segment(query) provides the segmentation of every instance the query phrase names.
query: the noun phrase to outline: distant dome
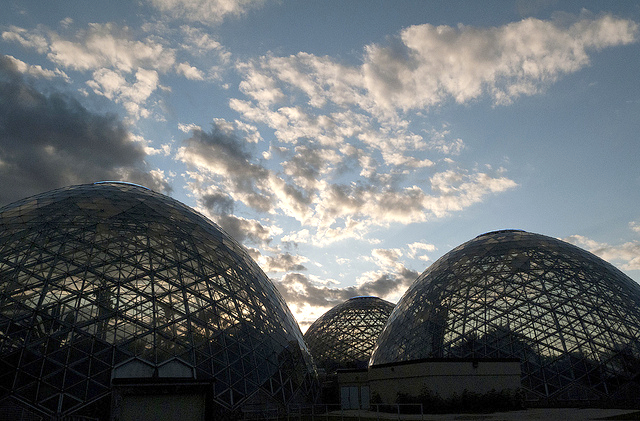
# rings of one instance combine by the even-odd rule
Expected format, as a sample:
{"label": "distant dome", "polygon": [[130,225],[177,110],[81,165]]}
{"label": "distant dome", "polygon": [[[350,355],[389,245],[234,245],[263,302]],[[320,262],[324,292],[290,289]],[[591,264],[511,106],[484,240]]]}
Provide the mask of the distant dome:
{"label": "distant dome", "polygon": [[393,304],[376,297],[365,296],[352,298],[332,308],[315,321],[308,329],[304,336],[306,342],[318,368],[323,368],[328,372],[332,372],[339,368],[366,368],[377,339],[394,307]]}
{"label": "distant dome", "polygon": [[164,372],[179,373],[210,384],[208,393],[216,408],[236,409],[252,399],[283,406],[306,395],[315,373],[299,328],[278,291],[243,248],[216,225],[178,201],[137,185],[115,181],[63,188],[25,199],[0,209],[0,409],[15,402],[46,417],[94,412],[109,406],[112,380],[118,367],[145,372],[156,378]]}
{"label": "distant dome", "polygon": [[394,310],[371,358],[372,365],[436,357],[457,358],[520,358],[522,371],[522,387],[528,400],[554,401],[638,399],[640,368],[640,286],[609,263],[584,250],[557,239],[522,231],[506,230],[481,235],[449,252],[432,265],[411,285]]}

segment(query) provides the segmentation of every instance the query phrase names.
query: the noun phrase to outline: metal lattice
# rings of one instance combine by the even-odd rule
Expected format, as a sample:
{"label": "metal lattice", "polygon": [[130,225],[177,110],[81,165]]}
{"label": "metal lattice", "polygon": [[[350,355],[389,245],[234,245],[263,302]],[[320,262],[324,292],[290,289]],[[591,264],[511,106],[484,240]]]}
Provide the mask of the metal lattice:
{"label": "metal lattice", "polygon": [[412,285],[399,302],[390,318],[371,359],[371,365],[433,357],[520,358],[522,370],[522,386],[528,399],[553,401],[637,399],[640,370],[640,286],[610,264],[586,251],[557,239],[522,231],[506,230],[482,235],[452,250],[427,269]]}
{"label": "metal lattice", "polygon": [[355,297],[336,306],[317,319],[308,329],[304,336],[306,342],[318,368],[322,368],[329,372],[333,372],[339,368],[358,368],[367,367],[369,360],[377,339],[394,307],[393,304],[376,297]]}
{"label": "metal lattice", "polygon": [[313,385],[315,372],[298,326],[278,291],[242,247],[214,224],[178,201],[138,186],[126,183],[98,183],[58,189],[0,208],[0,404],[7,399],[20,402],[44,414],[72,414],[95,401],[109,399],[113,367],[134,357],[157,369],[166,361],[176,361],[191,368],[197,381],[210,382],[215,405],[234,410],[255,395],[285,405],[307,393]]}

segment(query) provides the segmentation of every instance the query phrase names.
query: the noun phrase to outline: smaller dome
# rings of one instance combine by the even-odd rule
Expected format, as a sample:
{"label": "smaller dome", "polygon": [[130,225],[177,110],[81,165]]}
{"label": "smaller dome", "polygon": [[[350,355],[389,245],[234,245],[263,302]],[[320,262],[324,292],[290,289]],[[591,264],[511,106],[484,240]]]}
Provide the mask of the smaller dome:
{"label": "smaller dome", "polygon": [[306,342],[318,368],[333,372],[340,368],[365,368],[368,362],[377,340],[395,306],[391,303],[374,296],[359,296],[350,299],[336,306],[324,314],[311,325],[304,336]]}

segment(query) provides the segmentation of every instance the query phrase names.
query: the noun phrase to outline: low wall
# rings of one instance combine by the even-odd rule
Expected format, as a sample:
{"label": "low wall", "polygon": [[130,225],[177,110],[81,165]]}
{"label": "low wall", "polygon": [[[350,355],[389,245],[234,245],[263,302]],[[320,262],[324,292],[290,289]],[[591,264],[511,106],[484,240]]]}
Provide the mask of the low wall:
{"label": "low wall", "polygon": [[[448,399],[455,394],[460,395],[465,391],[480,394],[484,394],[493,390],[498,392],[505,391],[517,391],[521,386],[521,369],[519,359],[454,359],[431,359],[421,361],[371,366],[367,374],[367,379],[372,397],[378,396],[383,403],[395,403],[397,398],[400,394],[417,397],[426,390],[437,394],[443,399]],[[362,373],[358,373],[358,380],[362,381]]]}

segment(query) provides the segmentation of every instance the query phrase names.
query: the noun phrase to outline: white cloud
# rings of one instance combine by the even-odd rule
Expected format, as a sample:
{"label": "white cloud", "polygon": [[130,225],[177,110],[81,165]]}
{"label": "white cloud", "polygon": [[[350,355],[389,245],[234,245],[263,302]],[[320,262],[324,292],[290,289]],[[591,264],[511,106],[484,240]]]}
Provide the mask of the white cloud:
{"label": "white cloud", "polygon": [[453,211],[459,211],[473,204],[481,202],[486,195],[505,191],[516,187],[518,185],[514,181],[505,177],[499,173],[494,176],[489,174],[480,172],[468,174],[466,171],[460,171],[448,170],[437,174],[430,178],[432,190],[437,195],[428,197],[425,201],[424,205],[427,210],[437,217],[441,217]]}
{"label": "white cloud", "polygon": [[18,72],[39,78],[51,79],[59,77],[63,79],[67,82],[70,82],[70,79],[66,73],[56,68],[55,70],[44,69],[39,65],[30,65],[10,55],[6,55],[5,57],[11,61],[15,67]]}
{"label": "white cloud", "polygon": [[441,131],[433,129],[428,132],[430,139],[427,144],[427,148],[438,151],[446,155],[459,155],[465,146],[461,138],[450,139],[450,131],[444,127]]}
{"label": "white cloud", "polygon": [[191,66],[186,62],[176,65],[176,73],[184,75],[187,79],[194,80],[204,80],[204,73],[200,70],[195,67]]}
{"label": "white cloud", "polygon": [[609,262],[618,264],[621,269],[626,270],[640,270],[640,242],[636,241],[632,241],[617,245],[612,245],[605,243],[600,243],[587,237],[580,235],[572,235],[563,239],[563,240],[583,248],[593,253],[599,257]]}
{"label": "white cloud", "polygon": [[10,26],[8,31],[2,32],[2,40],[16,42],[25,47],[34,49],[40,53],[44,53],[47,51],[48,43],[46,37],[37,32],[30,33],[26,29],[14,26]]}
{"label": "white cloud", "polygon": [[139,68],[134,75],[136,82],[128,81],[124,75],[118,71],[103,68],[98,70],[93,73],[93,80],[88,81],[87,85],[91,87],[96,94],[103,95],[108,98],[124,105],[131,115],[138,117],[146,117],[150,114],[142,105],[148,100],[151,95],[159,86],[159,77],[157,71]]}
{"label": "white cloud", "polygon": [[488,28],[437,26],[427,24],[408,27],[401,32],[397,42],[389,46],[371,45],[366,47],[362,67],[351,67],[340,64],[328,57],[320,57],[305,53],[284,57],[266,56],[259,60],[242,65],[240,69],[246,76],[241,88],[244,93],[264,106],[283,100],[282,86],[287,86],[293,93],[304,94],[308,105],[319,109],[330,103],[343,107],[357,105],[362,110],[381,116],[392,116],[396,110],[423,109],[451,99],[463,104],[486,93],[497,103],[507,104],[519,96],[538,93],[563,74],[575,72],[589,64],[589,51],[635,42],[639,25],[632,21],[606,15],[598,18],[584,17],[567,26],[553,21],[544,21],[531,18],[498,27]]}
{"label": "white cloud", "polygon": [[194,130],[202,130],[200,126],[195,124],[185,124],[179,123],[178,125],[178,129],[183,132],[186,133],[188,133]]}
{"label": "white cloud", "polygon": [[401,250],[396,248],[388,249],[381,249],[373,249],[371,253],[371,258],[367,258],[381,268],[386,268],[386,269],[398,267],[399,263],[398,260],[403,254]]}
{"label": "white cloud", "polygon": [[459,103],[465,103],[487,92],[498,103],[508,103],[518,96],[535,94],[563,74],[574,72],[589,64],[588,51],[634,42],[639,27],[635,22],[606,15],[596,19],[585,17],[568,26],[532,18],[494,28],[435,26],[428,24],[411,26],[400,33],[400,45],[391,47],[372,45],[367,48],[363,72],[367,87],[375,103],[380,107],[408,109],[429,107],[451,98]]}
{"label": "white cloud", "polygon": [[129,28],[120,28],[113,24],[95,24],[89,24],[88,29],[79,32],[73,40],[62,39],[59,35],[51,33],[50,37],[48,58],[55,63],[76,70],[92,70],[102,68],[112,68],[124,72],[132,72],[139,68],[152,68],[163,72],[168,70],[175,64],[175,51],[162,45],[158,42],[149,38],[141,41],[129,39]]}
{"label": "white cloud", "polygon": [[214,24],[219,23],[228,16],[238,16],[243,14],[250,9],[257,7],[263,4],[265,0],[148,0],[151,4],[159,10],[169,14],[174,17],[207,24]]}
{"label": "white cloud", "polygon": [[[148,117],[152,114],[147,105],[151,96],[157,88],[161,87],[158,74],[173,70],[176,61],[174,49],[163,46],[158,38],[148,37],[142,40],[133,39],[134,35],[130,29],[110,23],[103,24],[91,23],[86,29],[78,31],[72,37],[66,38],[54,32],[39,28],[30,32],[23,28],[11,27],[11,31],[3,32],[3,38],[9,41],[16,41],[41,53],[45,53],[50,61],[64,68],[84,72],[91,72],[92,79],[85,82],[93,91],[123,105],[133,118]],[[192,68],[186,63],[181,63],[174,69],[187,77],[198,79],[198,69]],[[50,77],[52,72],[36,67],[29,67],[30,73],[39,73],[42,77]],[[66,74],[57,68],[53,73],[66,78]],[[66,26],[70,25],[73,21],[67,21]]]}
{"label": "white cloud", "polygon": [[417,254],[424,252],[432,252],[436,250],[435,245],[429,243],[419,242],[413,242],[415,243],[408,244],[409,250],[408,256],[411,258],[417,258],[424,261],[428,261],[429,257],[424,254]]}
{"label": "white cloud", "polygon": [[229,62],[231,55],[223,46],[208,33],[199,28],[195,28],[188,25],[184,25],[180,27],[184,35],[183,43],[181,48],[190,51],[193,55],[198,56],[210,55],[212,52],[216,52],[220,60],[224,63]]}
{"label": "white cloud", "polygon": [[[515,188],[518,183],[507,177],[503,168],[496,171],[458,168],[450,157],[464,152],[465,141],[452,135],[448,126],[416,133],[413,129],[413,112],[452,100],[463,104],[486,95],[496,103],[507,103],[522,95],[538,94],[563,75],[579,70],[589,64],[589,56],[594,50],[635,42],[638,29],[634,22],[605,15],[593,18],[585,14],[568,24],[531,18],[498,27],[486,28],[416,25],[403,30],[397,39],[387,45],[368,45],[361,66],[344,65],[331,58],[302,53],[284,57],[269,55],[236,66],[243,77],[240,87],[246,98],[232,98],[229,105],[249,122],[268,125],[276,136],[262,156],[276,166],[279,157],[283,176],[271,178],[271,191],[281,191],[273,211],[296,217],[310,233],[295,240],[324,244],[347,238],[363,238],[372,226],[425,221],[458,212],[495,194]],[[294,196],[281,194],[289,179],[302,189],[305,199],[289,202]],[[294,145],[294,154],[278,156],[279,148]],[[340,182],[346,173],[353,182]]]}
{"label": "white cloud", "polygon": [[[605,16],[595,18],[584,15],[569,24],[533,19],[527,19],[499,27],[485,28],[419,25],[406,28],[389,45],[368,45],[361,66],[344,65],[329,57],[303,53],[282,57],[270,55],[236,65],[242,77],[239,87],[245,98],[232,98],[228,104],[252,125],[252,129],[240,135],[245,145],[255,142],[258,146],[264,138],[255,127],[265,123],[276,137],[257,155],[268,161],[268,168],[251,155],[227,156],[221,146],[181,149],[180,159],[216,177],[233,198],[256,210],[295,218],[302,225],[297,234],[286,236],[283,240],[322,246],[348,238],[365,239],[372,227],[421,222],[463,210],[495,194],[515,188],[518,184],[506,176],[505,169],[485,170],[459,168],[450,158],[465,151],[464,141],[452,135],[449,127],[415,130],[414,113],[446,101],[465,103],[486,95],[496,103],[508,103],[519,96],[539,93],[564,74],[574,72],[589,64],[589,54],[594,50],[636,41],[637,25],[632,21]],[[410,250],[412,257],[428,261],[427,249]]]}

